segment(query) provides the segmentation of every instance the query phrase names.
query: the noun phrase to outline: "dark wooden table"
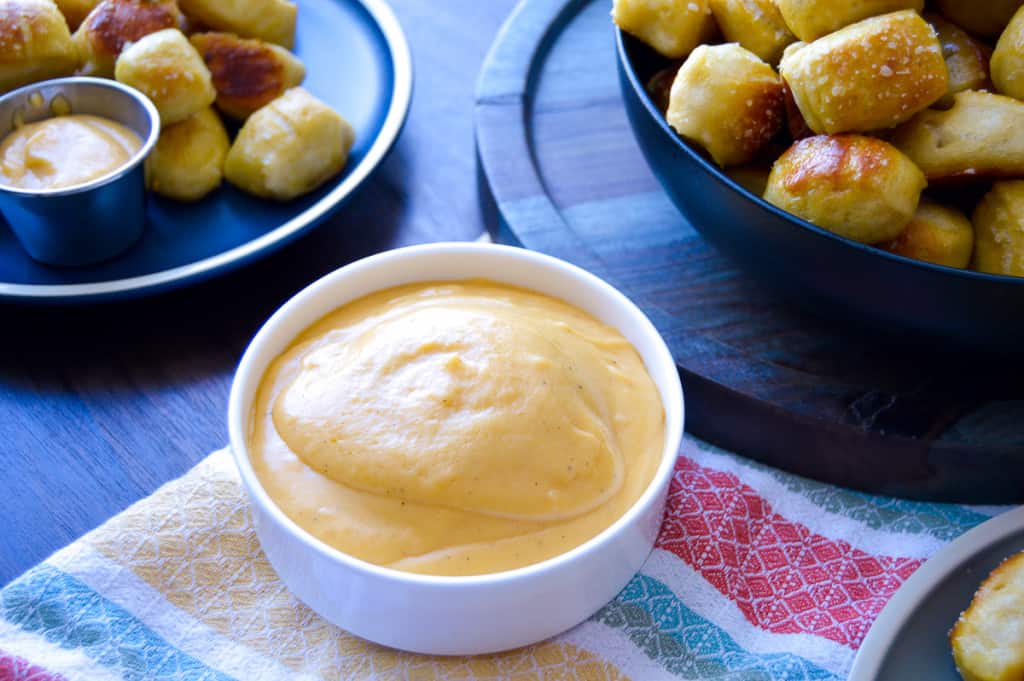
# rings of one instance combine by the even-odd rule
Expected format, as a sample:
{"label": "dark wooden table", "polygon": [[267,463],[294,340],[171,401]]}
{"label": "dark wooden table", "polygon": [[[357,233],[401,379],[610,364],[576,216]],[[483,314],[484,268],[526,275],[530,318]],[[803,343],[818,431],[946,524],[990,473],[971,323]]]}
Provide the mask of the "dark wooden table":
{"label": "dark wooden table", "polygon": [[514,6],[516,0],[390,0],[409,40],[415,67],[415,92],[409,120],[390,157],[357,196],[330,221],[285,249],[239,272],[178,292],[132,302],[80,307],[0,306],[0,586],[56,550],[185,471],[226,441],[225,412],[232,373],[248,340],[276,307],[312,280],[344,264],[374,252],[420,242],[475,239],[485,230],[477,195],[472,118],[476,73],[501,23]]}

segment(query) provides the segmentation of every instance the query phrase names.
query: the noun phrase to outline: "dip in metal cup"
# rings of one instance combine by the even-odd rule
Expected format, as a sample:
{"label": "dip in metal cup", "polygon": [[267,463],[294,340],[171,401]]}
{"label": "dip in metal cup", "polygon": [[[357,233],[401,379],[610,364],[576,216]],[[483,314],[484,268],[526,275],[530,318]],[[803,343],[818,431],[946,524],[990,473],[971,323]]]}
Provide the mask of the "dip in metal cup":
{"label": "dip in metal cup", "polygon": [[138,239],[145,225],[145,190],[143,162],[157,141],[160,131],[159,113],[149,99],[136,90],[111,80],[83,77],[67,77],[27,85],[0,97],[0,139],[4,138],[18,126],[65,114],[90,114],[118,122],[137,133],[144,144],[127,164],[108,174],[83,184],[56,189],[20,189],[0,183],[0,210],[23,247],[35,260],[49,265],[80,266],[103,261],[124,251]]}

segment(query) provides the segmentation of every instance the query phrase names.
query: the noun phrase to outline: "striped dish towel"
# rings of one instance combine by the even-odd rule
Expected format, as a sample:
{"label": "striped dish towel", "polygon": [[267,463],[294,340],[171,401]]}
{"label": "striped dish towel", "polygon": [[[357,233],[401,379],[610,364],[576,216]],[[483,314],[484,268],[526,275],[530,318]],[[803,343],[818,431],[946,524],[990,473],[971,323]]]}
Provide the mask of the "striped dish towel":
{"label": "striped dish towel", "polygon": [[351,636],[322,620],[287,591],[262,555],[252,527],[247,503],[228,451],[218,451],[188,473],[31,570],[0,591],[0,680],[214,679],[252,681],[282,679],[588,679],[700,679],[786,681],[844,678],[871,623],[893,593],[936,549],[1001,510],[902,501],[861,494],[813,482],[770,469],[690,439],[685,442],[671,488],[666,518],[657,547],[642,571],[617,598],[581,626],[550,641],[509,653],[473,658],[433,658],[384,649]]}

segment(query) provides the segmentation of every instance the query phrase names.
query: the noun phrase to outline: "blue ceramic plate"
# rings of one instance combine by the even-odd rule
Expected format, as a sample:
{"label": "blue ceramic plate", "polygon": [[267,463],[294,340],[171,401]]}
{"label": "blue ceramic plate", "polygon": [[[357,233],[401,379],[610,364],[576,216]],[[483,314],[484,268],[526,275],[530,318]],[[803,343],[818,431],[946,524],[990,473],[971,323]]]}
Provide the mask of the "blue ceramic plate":
{"label": "blue ceramic plate", "polygon": [[398,135],[408,112],[412,86],[411,60],[405,37],[390,8],[381,0],[300,0],[295,52],[306,65],[307,74],[304,87],[342,114],[356,129],[356,141],[344,172],[312,194],[281,204],[251,197],[226,185],[196,204],[182,204],[149,195],[148,225],[142,239],[123,255],[100,265],[76,269],[53,268],[37,264],[22,250],[8,227],[0,221],[0,297],[25,301],[67,302],[137,296],[194,282],[241,265],[275,249],[318,223],[347,199],[381,161]]}
{"label": "blue ceramic plate", "polygon": [[1024,506],[990,520],[954,541],[929,560],[899,589],[880,614],[861,647],[848,681],[907,681],[913,679],[933,681],[962,681],[953,663],[947,634],[963,610],[967,608],[979,584],[1002,560],[1024,549]]}

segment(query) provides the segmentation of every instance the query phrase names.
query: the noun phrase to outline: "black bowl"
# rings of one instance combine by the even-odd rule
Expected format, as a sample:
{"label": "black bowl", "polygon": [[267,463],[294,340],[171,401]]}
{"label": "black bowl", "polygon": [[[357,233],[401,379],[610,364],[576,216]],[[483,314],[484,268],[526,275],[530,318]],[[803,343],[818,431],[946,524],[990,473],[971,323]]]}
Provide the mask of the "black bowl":
{"label": "black bowl", "polygon": [[915,342],[930,342],[1003,352],[1024,351],[1024,278],[977,273],[913,260],[846,239],[781,210],[741,187],[672,130],[644,88],[649,79],[669,62],[635,38],[616,29],[620,85],[627,112],[636,139],[656,177],[683,216],[713,244],[763,281],[816,314],[870,325],[885,334]]}

